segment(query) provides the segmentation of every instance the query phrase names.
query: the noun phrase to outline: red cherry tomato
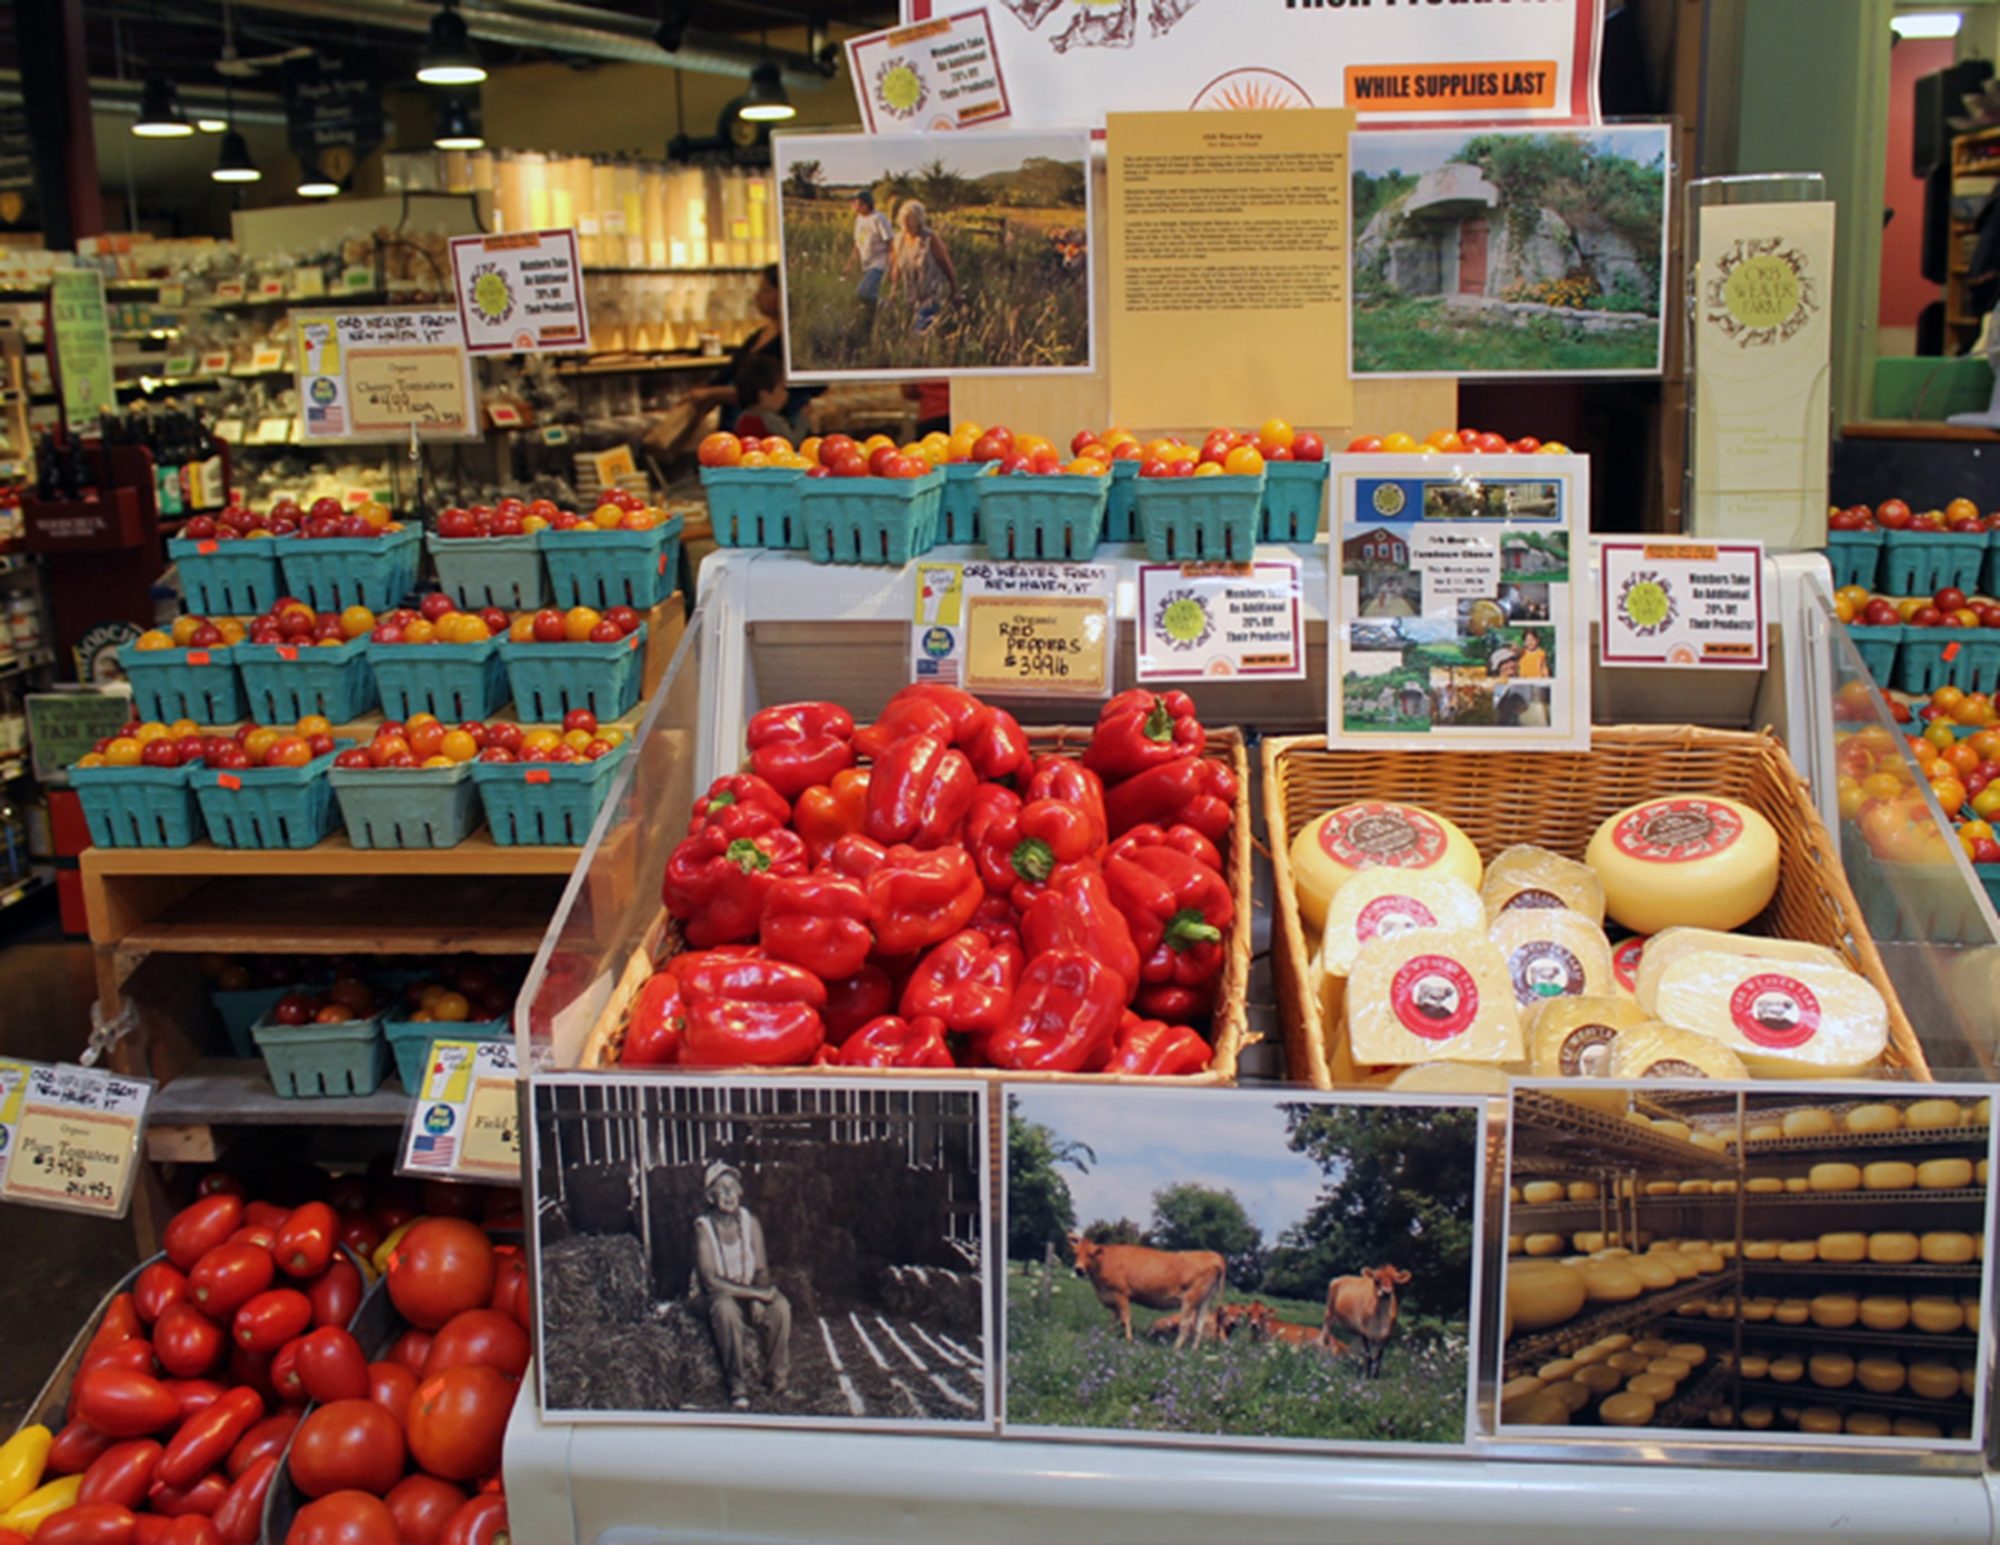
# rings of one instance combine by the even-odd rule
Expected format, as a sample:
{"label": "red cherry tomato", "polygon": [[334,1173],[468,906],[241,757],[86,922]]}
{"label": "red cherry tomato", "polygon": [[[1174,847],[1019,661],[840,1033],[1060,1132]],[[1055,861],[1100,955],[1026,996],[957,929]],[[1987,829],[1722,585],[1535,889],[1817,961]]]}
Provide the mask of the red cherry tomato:
{"label": "red cherry tomato", "polygon": [[525,1370],[531,1351],[528,1335],[510,1315],[491,1308],[468,1310],[456,1316],[437,1332],[421,1375],[425,1380],[454,1367],[478,1363],[517,1379]]}
{"label": "red cherry tomato", "polygon": [[226,1499],[231,1485],[227,1477],[218,1472],[210,1472],[188,1487],[170,1487],[157,1480],[149,1490],[148,1505],[153,1512],[173,1517],[194,1514],[211,1517]]}
{"label": "red cherry tomato", "polygon": [[218,1193],[199,1200],[170,1219],[163,1235],[163,1245],[171,1264],[188,1272],[202,1256],[222,1243],[242,1224],[245,1210],[242,1198],[226,1193]]}
{"label": "red cherry tomato", "polygon": [[307,1393],[315,1402],[368,1398],[370,1386],[367,1359],[353,1336],[343,1328],[323,1326],[300,1339],[297,1355],[297,1371]]}
{"label": "red cherry tomato", "polygon": [[141,1319],[148,1324],[155,1323],[172,1305],[187,1302],[189,1287],[186,1275],[170,1263],[160,1261],[146,1266],[136,1279],[132,1293],[135,1309]]}
{"label": "red cherry tomato", "polygon": [[227,1356],[228,1340],[221,1326],[190,1304],[180,1303],[169,1308],[160,1318],[155,1328],[153,1347],[161,1367],[169,1374],[182,1378],[196,1378],[208,1375]]}
{"label": "red cherry tomato", "polygon": [[268,1252],[275,1241],[276,1229],[268,1225],[245,1225],[232,1233],[226,1242],[233,1244],[246,1244],[253,1245]]}
{"label": "red cherry tomato", "polygon": [[451,1518],[468,1500],[465,1493],[450,1483],[430,1475],[409,1475],[388,1493],[385,1501],[397,1524],[402,1545],[434,1545]]}
{"label": "red cherry tomato", "polygon": [[159,1460],[155,1473],[156,1482],[175,1489],[190,1487],[210,1472],[221,1468],[237,1442],[265,1415],[263,1398],[254,1388],[238,1387],[181,1425]]}
{"label": "red cherry tomato", "polygon": [[220,1323],[227,1323],[240,1307],[269,1288],[275,1276],[275,1266],[268,1249],[247,1242],[225,1243],[205,1253],[189,1272],[189,1300],[206,1315]]}
{"label": "red cherry tomato", "polygon": [[53,1439],[45,1464],[45,1474],[52,1477],[83,1473],[118,1441],[79,1419],[68,1422]]}
{"label": "red cherry tomato", "polygon": [[223,1502],[214,1515],[214,1523],[224,1545],[253,1545],[260,1537],[265,1499],[279,1466],[279,1455],[267,1453],[251,1463],[236,1478]]}
{"label": "red cherry tomato", "polygon": [[274,1353],[288,1341],[302,1334],[312,1323],[312,1306],[305,1294],[294,1289],[273,1289],[258,1294],[238,1309],[232,1323],[232,1333],[236,1344],[250,1351]]}
{"label": "red cherry tomato", "polygon": [[[168,1379],[163,1382],[173,1396],[177,1407],[177,1421],[186,1421],[220,1399],[226,1391],[223,1385],[211,1379]],[[233,1366],[229,1377],[240,1383],[234,1371]]]}
{"label": "red cherry tomato", "polygon": [[296,1432],[287,1462],[292,1479],[306,1495],[317,1498],[351,1487],[379,1496],[387,1492],[403,1474],[406,1452],[403,1430],[384,1408],[368,1400],[339,1400],[310,1411]]}
{"label": "red cherry tomato", "polygon": [[382,1229],[372,1217],[363,1213],[353,1213],[343,1218],[339,1236],[340,1243],[365,1259],[371,1258],[386,1237]]}
{"label": "red cherry tomato", "polygon": [[143,1513],[138,1516],[132,1545],[225,1545],[223,1537],[211,1518],[197,1513],[189,1513],[176,1517],[163,1517]]}
{"label": "red cherry tomato", "polygon": [[340,1220],[334,1209],[325,1202],[310,1201],[294,1210],[277,1232],[273,1252],[279,1270],[294,1278],[313,1278],[327,1267],[339,1236]]}
{"label": "red cherry tomato", "polygon": [[381,1361],[369,1365],[369,1398],[389,1411],[401,1426],[406,1424],[408,1404],[418,1382],[415,1374],[403,1364]]}
{"label": "red cherry tomato", "polygon": [[297,1361],[304,1337],[299,1337],[290,1341],[269,1359],[269,1382],[276,1398],[283,1403],[303,1405],[310,1399]]}
{"label": "red cherry tomato", "polygon": [[233,1478],[240,1478],[262,1458],[281,1456],[300,1418],[297,1412],[282,1411],[257,1423],[241,1438],[229,1454],[226,1468]]}
{"label": "red cherry tomato", "polygon": [[136,1526],[135,1513],[123,1505],[99,1503],[77,1505],[51,1516],[42,1524],[33,1537],[44,1545],[130,1545]]}
{"label": "red cherry tomato", "polygon": [[86,1358],[97,1351],[131,1339],[143,1339],[145,1332],[132,1293],[126,1292],[115,1295],[86,1348]]}
{"label": "red cherry tomato", "polygon": [[78,1504],[106,1503],[134,1509],[144,1502],[163,1448],[158,1442],[139,1438],[114,1444],[95,1460],[84,1473],[83,1484],[77,1495]]}
{"label": "red cherry tomato", "polygon": [[384,1502],[377,1497],[357,1490],[342,1490],[316,1500],[298,1511],[283,1545],[399,1545],[396,1521]]}
{"label": "red cherry tomato", "polygon": [[241,1178],[222,1170],[212,1170],[202,1177],[197,1187],[198,1196],[205,1197],[217,1194],[231,1194],[240,1197],[247,1197],[247,1188]]}
{"label": "red cherry tomato", "polygon": [[525,1330],[531,1329],[529,1275],[526,1262],[519,1252],[507,1248],[496,1252],[496,1269],[494,1289],[488,1306],[508,1314]]}
{"label": "red cherry tomato", "polygon": [[408,1230],[387,1270],[388,1294],[403,1317],[419,1329],[435,1330],[463,1310],[486,1305],[491,1297],[495,1272],[493,1247],[481,1228],[462,1219],[428,1217]]}
{"label": "red cherry tomato", "polygon": [[361,1274],[352,1261],[342,1257],[332,1261],[322,1276],[307,1289],[313,1308],[315,1326],[346,1328],[358,1307],[365,1288]]}
{"label": "red cherry tomato", "polygon": [[487,1366],[475,1364],[453,1368],[421,1382],[411,1400],[407,1420],[411,1456],[427,1471],[449,1480],[473,1480],[499,1467],[506,1425],[516,1394],[516,1381]]}
{"label": "red cherry tomato", "polygon": [[97,1368],[122,1368],[130,1371],[151,1374],[154,1370],[155,1359],[151,1343],[143,1339],[127,1339],[116,1343],[104,1346],[86,1354],[81,1365],[82,1370]]}
{"label": "red cherry tomato", "polygon": [[476,1496],[454,1514],[437,1540],[436,1545],[506,1545],[509,1538],[505,1496],[496,1492]]}
{"label": "red cherry tomato", "polygon": [[98,1367],[81,1372],[76,1382],[77,1415],[97,1431],[113,1439],[144,1437],[167,1428],[180,1414],[173,1392],[158,1380],[146,1374],[122,1368]]}
{"label": "red cherry tomato", "polygon": [[290,1215],[290,1209],[264,1200],[248,1200],[245,1205],[243,1220],[244,1225],[271,1229],[274,1233],[284,1225]]}
{"label": "red cherry tomato", "polygon": [[387,1357],[388,1361],[399,1364],[409,1369],[413,1375],[420,1374],[434,1338],[426,1331],[407,1330],[391,1346]]}

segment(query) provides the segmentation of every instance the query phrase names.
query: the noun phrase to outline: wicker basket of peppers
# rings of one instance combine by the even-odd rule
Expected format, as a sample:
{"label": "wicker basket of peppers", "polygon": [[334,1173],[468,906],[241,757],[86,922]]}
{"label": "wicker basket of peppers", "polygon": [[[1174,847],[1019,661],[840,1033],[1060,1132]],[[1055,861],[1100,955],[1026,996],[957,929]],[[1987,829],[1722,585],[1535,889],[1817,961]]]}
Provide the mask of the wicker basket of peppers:
{"label": "wicker basket of peppers", "polygon": [[687,834],[667,862],[657,947],[625,974],[626,1000],[601,1021],[585,1047],[584,1066],[882,1070],[900,1073],[1230,1083],[1247,1033],[1245,999],[1250,949],[1248,764],[1240,731],[1202,726],[1186,693],[1130,690],[1106,702],[1094,728],[1025,729],[1007,712],[953,686],[917,683],[896,694],[873,723],[859,727],[840,704],[807,701],[763,709],[749,723],[745,770],[719,779],[694,803]]}

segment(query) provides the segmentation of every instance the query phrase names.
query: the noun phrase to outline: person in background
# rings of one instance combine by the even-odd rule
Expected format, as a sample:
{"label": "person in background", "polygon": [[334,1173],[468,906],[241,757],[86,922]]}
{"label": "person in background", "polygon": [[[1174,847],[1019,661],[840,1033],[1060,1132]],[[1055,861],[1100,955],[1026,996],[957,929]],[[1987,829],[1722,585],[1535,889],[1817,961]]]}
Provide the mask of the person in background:
{"label": "person in background", "polygon": [[920,438],[932,432],[949,433],[951,429],[951,402],[949,382],[944,380],[928,380],[904,384],[902,390],[903,398],[916,404],[915,437]]}
{"label": "person in background", "polygon": [[753,358],[765,357],[778,363],[782,380],[784,349],[778,268],[774,263],[763,270],[754,303],[762,322],[737,348],[726,366],[719,370],[707,385],[696,387],[690,395],[698,412],[721,408],[720,428],[733,431],[738,417],[750,403],[740,392],[742,368]]}
{"label": "person in background", "polygon": [[789,396],[784,371],[779,361],[761,354],[745,361],[738,375],[737,390],[743,405],[733,431],[741,435],[780,436],[796,444],[799,438],[799,425],[787,413]]}
{"label": "person in background", "polygon": [[888,282],[888,292],[906,294],[914,309],[913,332],[927,333],[959,290],[957,276],[948,249],[927,218],[923,204],[911,199],[898,209]]}
{"label": "person in background", "polygon": [[879,300],[889,267],[893,234],[889,221],[877,209],[872,191],[864,188],[854,196],[853,250],[843,267],[843,273],[852,273],[858,264],[861,276],[855,292],[857,300],[871,313]]}
{"label": "person in background", "polygon": [[788,1299],[772,1284],[762,1225],[742,1203],[743,1185],[739,1170],[725,1161],[715,1160],[704,1171],[704,1195],[708,1206],[695,1220],[696,1284],[704,1302],[733,1407],[746,1410],[750,1404],[745,1368],[746,1338],[754,1328],[760,1337],[771,1394],[782,1400],[788,1393],[791,1310]]}

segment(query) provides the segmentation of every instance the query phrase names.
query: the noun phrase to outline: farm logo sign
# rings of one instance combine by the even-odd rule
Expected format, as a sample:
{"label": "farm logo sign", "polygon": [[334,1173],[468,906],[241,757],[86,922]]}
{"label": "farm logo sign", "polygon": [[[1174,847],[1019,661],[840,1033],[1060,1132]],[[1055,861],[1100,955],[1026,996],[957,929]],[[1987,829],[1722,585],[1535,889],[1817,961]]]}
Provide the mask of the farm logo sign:
{"label": "farm logo sign", "polygon": [[1705,321],[1740,348],[1767,348],[1796,336],[1821,309],[1820,288],[1808,257],[1802,249],[1777,236],[1736,241],[1717,263],[1714,277],[1704,286]]}

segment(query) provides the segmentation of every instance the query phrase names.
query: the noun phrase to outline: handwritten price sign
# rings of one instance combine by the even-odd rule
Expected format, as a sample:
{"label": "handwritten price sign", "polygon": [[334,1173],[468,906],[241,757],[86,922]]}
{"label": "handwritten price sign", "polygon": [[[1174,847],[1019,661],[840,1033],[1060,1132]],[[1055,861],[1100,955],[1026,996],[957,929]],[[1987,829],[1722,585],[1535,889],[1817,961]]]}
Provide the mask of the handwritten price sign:
{"label": "handwritten price sign", "polygon": [[433,1041],[419,1095],[413,1103],[402,1145],[402,1173],[422,1176],[488,1180],[514,1180],[520,1176],[522,1150],[518,1116],[517,1067],[512,1041]]}
{"label": "handwritten price sign", "polygon": [[118,1218],[126,1212],[153,1083],[82,1067],[11,1063],[0,1065],[0,1199]]}
{"label": "handwritten price sign", "polygon": [[1110,635],[1109,596],[1037,597],[1003,594],[969,596],[966,685],[973,692],[1017,693],[1027,689],[1095,697],[1105,695]]}

